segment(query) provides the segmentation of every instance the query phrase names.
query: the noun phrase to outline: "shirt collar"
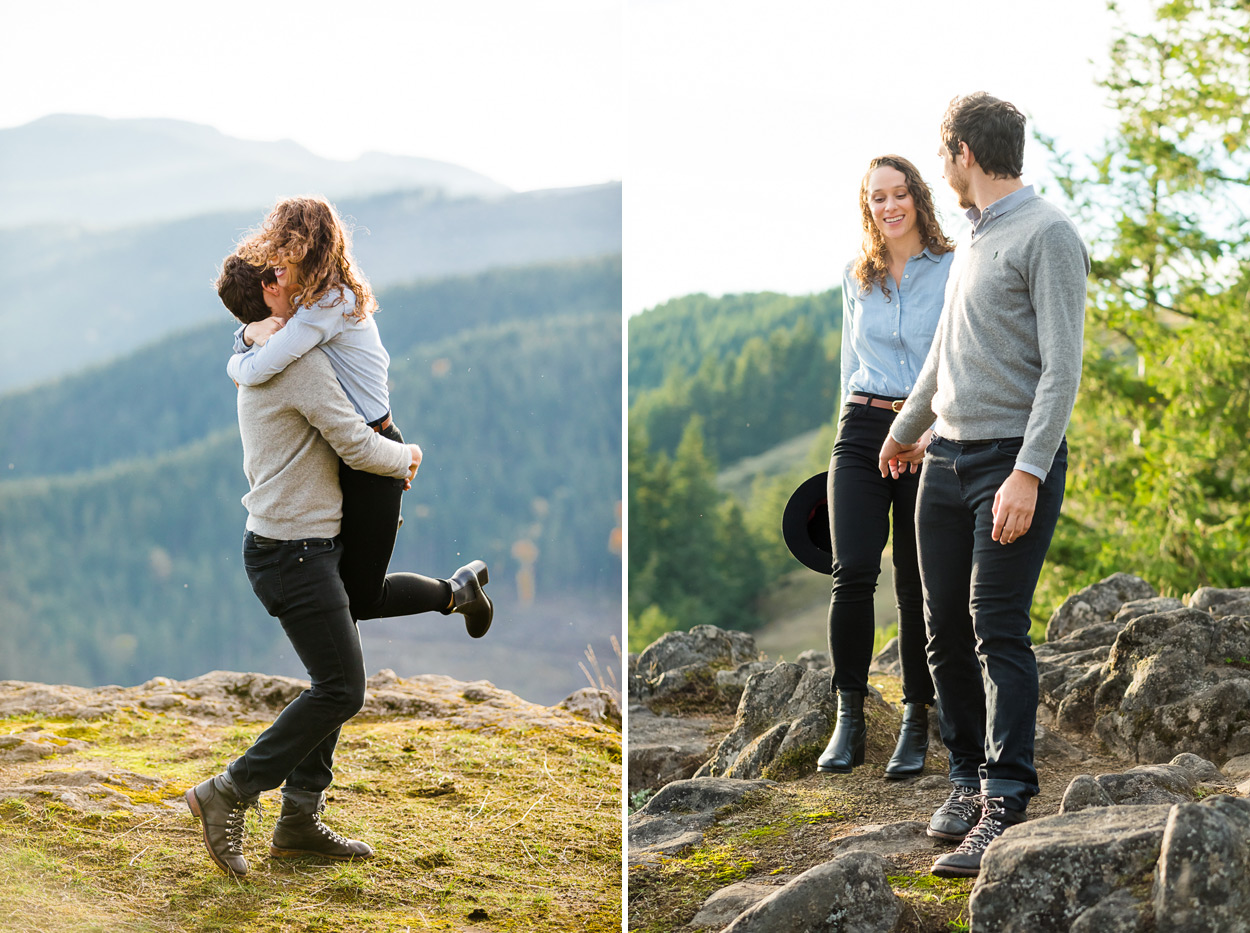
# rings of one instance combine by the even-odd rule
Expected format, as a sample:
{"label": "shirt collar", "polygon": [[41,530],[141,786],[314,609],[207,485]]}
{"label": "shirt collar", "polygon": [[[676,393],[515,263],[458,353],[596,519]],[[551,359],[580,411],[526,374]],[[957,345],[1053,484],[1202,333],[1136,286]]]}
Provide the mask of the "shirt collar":
{"label": "shirt collar", "polygon": [[927,258],[931,261],[937,263],[941,262],[940,256],[932,251],[930,247],[926,246],[919,255]]}
{"label": "shirt collar", "polygon": [[983,213],[975,206],[967,210],[966,215],[972,225],[974,233],[983,225],[1005,214],[1035,196],[1033,185],[1029,185],[1015,191],[990,204]]}

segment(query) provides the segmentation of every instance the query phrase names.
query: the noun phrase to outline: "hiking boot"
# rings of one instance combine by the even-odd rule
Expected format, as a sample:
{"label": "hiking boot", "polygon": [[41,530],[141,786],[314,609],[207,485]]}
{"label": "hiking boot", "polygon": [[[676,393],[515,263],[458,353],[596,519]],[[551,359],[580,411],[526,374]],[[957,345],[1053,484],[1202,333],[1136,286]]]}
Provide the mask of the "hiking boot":
{"label": "hiking boot", "polygon": [[865,693],[854,690],[838,690],[838,708],[835,729],[826,748],[818,760],[817,771],[821,773],[849,773],[854,766],[862,764],[865,756],[866,724],[863,707]]}
{"label": "hiking boot", "polygon": [[239,876],[245,875],[249,869],[242,853],[242,842],[246,810],[250,807],[260,810],[259,795],[241,797],[227,772],[207,780],[185,792],[184,797],[192,814],[202,821],[205,845],[213,862],[225,872]]}
{"label": "hiking boot", "polygon": [[983,813],[980,820],[955,850],[940,857],[934,863],[932,874],[942,878],[974,877],[979,874],[983,855],[986,848],[1009,828],[1025,821],[1025,812],[1006,810],[1000,797],[985,800]]}
{"label": "hiking boot", "polygon": [[927,829],[927,835],[933,837],[955,842],[961,842],[982,817],[983,805],[979,787],[956,785],[946,800],[933,815]]}
{"label": "hiking boot", "polygon": [[885,769],[885,778],[890,779],[898,779],[920,774],[923,770],[929,744],[929,709],[927,705],[908,703],[904,706],[903,718],[895,750]]}
{"label": "hiking boot", "polygon": [[321,814],[325,809],[324,794],[319,792],[284,790],[282,809],[274,831],[270,854],[274,858],[287,858],[313,856],[342,860],[370,858],[374,853],[369,845],[360,841],[347,839],[321,823]]}

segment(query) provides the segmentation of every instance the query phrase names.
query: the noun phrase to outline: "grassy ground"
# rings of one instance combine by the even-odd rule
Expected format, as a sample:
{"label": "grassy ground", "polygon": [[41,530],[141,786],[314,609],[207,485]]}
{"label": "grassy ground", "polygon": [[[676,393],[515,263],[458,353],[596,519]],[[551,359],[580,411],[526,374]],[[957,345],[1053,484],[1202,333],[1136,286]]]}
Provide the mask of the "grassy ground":
{"label": "grassy ground", "polygon": [[200,827],[180,799],[184,790],[216,772],[248,745],[265,723],[207,726],[137,708],[89,723],[27,717],[0,720],[0,735],[37,728],[91,743],[87,749],[39,762],[0,766],[0,792],[52,770],[128,771],[159,778],[161,784],[133,791],[119,780],[106,784],[144,809],[76,810],[49,794],[0,800],[0,930],[36,933],[207,931],[299,931],[538,930],[614,931],[620,929],[620,735],[605,728],[479,732],[405,719],[354,720],[344,728],[326,815],[327,825],[373,845],[377,858],[349,863],[270,859],[266,850],[279,805],[277,791],[264,795],[265,815],[249,814],[245,851],[252,869],[244,879],[228,877],[213,866],[204,852]]}

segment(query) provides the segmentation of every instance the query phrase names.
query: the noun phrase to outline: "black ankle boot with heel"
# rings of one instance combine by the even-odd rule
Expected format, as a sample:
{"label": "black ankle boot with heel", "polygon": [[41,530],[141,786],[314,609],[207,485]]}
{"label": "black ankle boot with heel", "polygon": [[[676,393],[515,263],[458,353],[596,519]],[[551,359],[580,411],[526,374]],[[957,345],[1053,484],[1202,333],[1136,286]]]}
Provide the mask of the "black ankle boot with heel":
{"label": "black ankle boot with heel", "polygon": [[895,750],[886,767],[885,778],[896,779],[922,774],[929,744],[929,707],[924,704],[907,703],[904,707],[903,719]]}
{"label": "black ankle boot with heel", "polygon": [[825,750],[818,760],[817,771],[823,773],[849,773],[853,767],[862,764],[865,756],[866,726],[863,706],[865,693],[853,690],[838,690],[838,711],[834,732]]}

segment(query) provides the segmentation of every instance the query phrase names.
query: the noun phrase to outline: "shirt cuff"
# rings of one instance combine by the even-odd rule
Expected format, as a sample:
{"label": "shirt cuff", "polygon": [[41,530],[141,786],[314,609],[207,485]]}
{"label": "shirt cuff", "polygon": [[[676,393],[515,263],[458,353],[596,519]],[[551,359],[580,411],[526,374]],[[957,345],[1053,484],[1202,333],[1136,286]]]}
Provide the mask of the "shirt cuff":
{"label": "shirt cuff", "polygon": [[1048,475],[1048,471],[1042,469],[1033,465],[1025,464],[1017,460],[1013,468],[1025,472],[1038,478],[1040,483],[1044,483]]}
{"label": "shirt cuff", "polygon": [[236,354],[246,352],[253,348],[245,342],[243,335],[247,325],[245,323],[234,332],[234,351]]}

